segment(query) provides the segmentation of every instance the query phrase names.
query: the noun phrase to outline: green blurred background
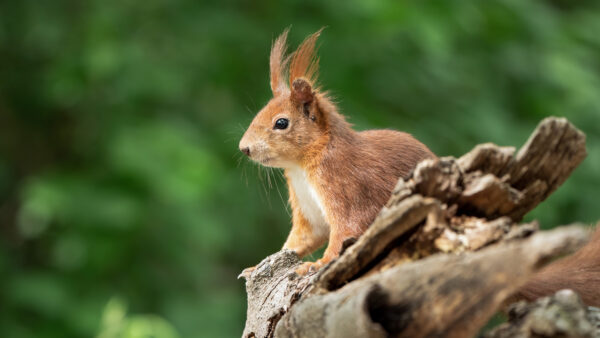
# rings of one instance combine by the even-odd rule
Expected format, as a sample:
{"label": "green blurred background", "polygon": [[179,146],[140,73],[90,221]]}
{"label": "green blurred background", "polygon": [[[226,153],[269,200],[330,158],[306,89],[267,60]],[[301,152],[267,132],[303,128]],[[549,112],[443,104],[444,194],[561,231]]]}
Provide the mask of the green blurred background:
{"label": "green blurred background", "polygon": [[588,135],[588,157],[561,189],[528,217],[539,219],[545,228],[576,221],[591,223],[600,219],[600,9],[599,1],[392,1],[295,1],[93,0],[19,1],[0,2],[0,335],[8,337],[237,337],[244,326],[246,301],[243,281],[235,279],[239,272],[280,248],[289,228],[285,186],[278,172],[268,173],[240,156],[237,142],[254,115],[269,100],[268,57],[271,41],[291,24],[290,41],[294,47],[307,35],[326,25],[321,41],[321,83],[338,98],[340,109],[358,129],[393,128],[411,132],[438,154],[459,156],[481,142],[520,146],[542,118],[551,115],[565,116]]}

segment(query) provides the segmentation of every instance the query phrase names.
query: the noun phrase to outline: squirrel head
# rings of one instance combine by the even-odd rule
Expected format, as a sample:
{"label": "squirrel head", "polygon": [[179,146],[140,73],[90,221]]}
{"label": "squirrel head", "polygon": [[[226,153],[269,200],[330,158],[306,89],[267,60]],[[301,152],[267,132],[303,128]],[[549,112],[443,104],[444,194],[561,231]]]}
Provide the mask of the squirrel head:
{"label": "squirrel head", "polygon": [[[265,166],[287,168],[300,165],[315,146],[322,144],[323,138],[327,132],[327,117],[322,107],[327,106],[326,94],[319,91],[315,86],[318,67],[318,60],[315,56],[315,45],[321,30],[307,37],[296,51],[289,56],[285,55],[288,29],[277,38],[272,47],[270,58],[270,84],[273,97],[268,103],[255,117],[240,141],[239,149],[253,160]],[[285,73],[289,73],[289,81],[286,81]]]}

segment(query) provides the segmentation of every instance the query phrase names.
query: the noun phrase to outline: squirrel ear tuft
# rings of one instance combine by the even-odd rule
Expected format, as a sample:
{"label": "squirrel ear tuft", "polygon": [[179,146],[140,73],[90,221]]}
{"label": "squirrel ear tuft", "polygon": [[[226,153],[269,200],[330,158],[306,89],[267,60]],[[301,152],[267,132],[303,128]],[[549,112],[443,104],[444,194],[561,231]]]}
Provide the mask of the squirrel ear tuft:
{"label": "squirrel ear tuft", "polygon": [[294,103],[299,104],[304,104],[312,102],[314,98],[314,94],[312,90],[311,86],[308,81],[302,78],[297,78],[292,82],[291,95],[291,99]]}
{"label": "squirrel ear tuft", "polygon": [[270,84],[273,94],[275,97],[280,95],[287,91],[287,86],[285,76],[285,70],[290,58],[286,54],[286,44],[289,27],[283,31],[283,32],[273,43],[270,55]]}

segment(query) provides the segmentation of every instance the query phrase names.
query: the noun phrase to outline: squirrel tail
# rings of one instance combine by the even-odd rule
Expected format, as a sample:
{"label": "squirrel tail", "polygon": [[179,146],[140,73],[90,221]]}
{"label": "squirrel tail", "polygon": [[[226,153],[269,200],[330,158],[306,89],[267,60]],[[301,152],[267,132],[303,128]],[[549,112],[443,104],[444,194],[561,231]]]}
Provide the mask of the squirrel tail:
{"label": "squirrel tail", "polygon": [[591,239],[583,248],[571,255],[558,260],[552,263],[533,276],[519,291],[519,297],[529,300],[533,300],[543,296],[548,296],[562,289],[571,289],[578,293],[586,305],[591,306],[600,306],[600,222],[596,227]]}

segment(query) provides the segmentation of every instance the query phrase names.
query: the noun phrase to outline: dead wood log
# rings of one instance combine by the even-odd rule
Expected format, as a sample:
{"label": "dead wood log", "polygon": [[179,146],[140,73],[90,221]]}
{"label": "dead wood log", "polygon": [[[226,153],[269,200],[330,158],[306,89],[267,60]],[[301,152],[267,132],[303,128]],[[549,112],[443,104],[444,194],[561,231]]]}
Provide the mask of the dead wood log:
{"label": "dead wood log", "polygon": [[484,334],[484,338],[521,338],[554,337],[591,338],[600,337],[600,309],[592,307],[586,307],[576,293],[571,290],[562,290],[549,297],[545,297],[530,303],[522,301],[511,304],[508,309],[508,322],[501,325]]}
{"label": "dead wood log", "polygon": [[268,257],[247,277],[248,309],[244,337],[365,337],[394,336],[415,337],[435,335],[462,337],[474,335],[513,293],[536,271],[554,257],[573,251],[584,243],[589,235],[583,228],[572,226],[532,235],[537,229],[537,223],[518,224],[522,217],[560,186],[585,156],[585,136],[565,119],[549,118],[542,121],[527,142],[513,158],[514,148],[486,144],[478,146],[458,160],[450,157],[420,162],[408,179],[399,181],[389,201],[369,229],[342,253],[339,258],[312,275],[298,276],[294,271],[302,262],[293,252],[283,251]]}

